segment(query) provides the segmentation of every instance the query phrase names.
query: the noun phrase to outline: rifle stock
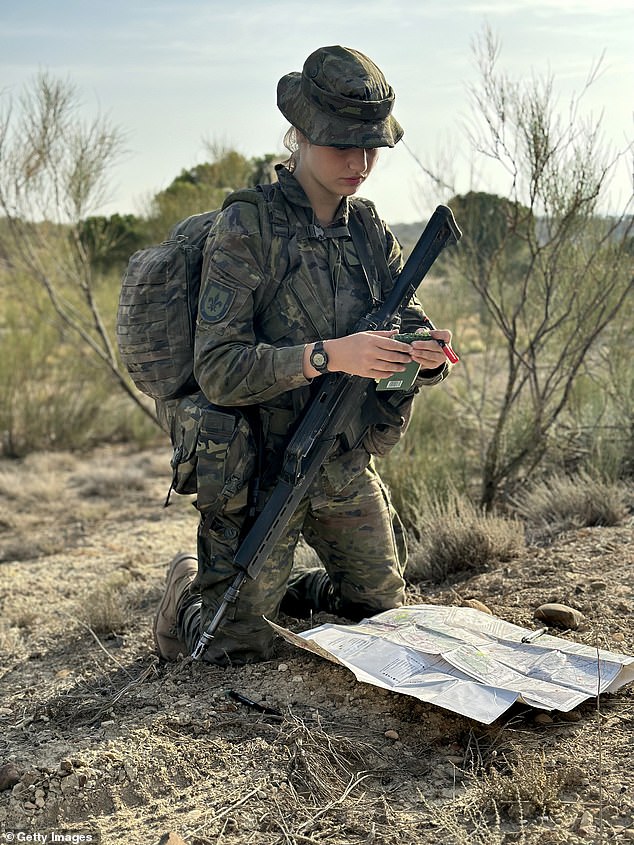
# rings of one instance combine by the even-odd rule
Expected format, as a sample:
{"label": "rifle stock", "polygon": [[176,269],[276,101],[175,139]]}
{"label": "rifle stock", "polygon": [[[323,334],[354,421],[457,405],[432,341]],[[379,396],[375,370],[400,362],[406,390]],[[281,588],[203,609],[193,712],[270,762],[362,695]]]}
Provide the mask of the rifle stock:
{"label": "rifle stock", "polygon": [[[200,660],[230,605],[236,602],[245,578],[256,578],[337,439],[344,432],[350,408],[357,407],[362,403],[371,380],[367,378],[340,373],[331,373],[319,379],[317,392],[307,406],[299,424],[286,447],[281,471],[277,482],[265,505],[244,537],[233,559],[237,573],[206,630],[202,633],[192,655],[193,660]],[[400,310],[405,307],[443,249],[459,241],[461,233],[448,206],[439,205],[433,214],[383,304],[376,310],[363,317],[355,328],[355,332],[389,329]]]}

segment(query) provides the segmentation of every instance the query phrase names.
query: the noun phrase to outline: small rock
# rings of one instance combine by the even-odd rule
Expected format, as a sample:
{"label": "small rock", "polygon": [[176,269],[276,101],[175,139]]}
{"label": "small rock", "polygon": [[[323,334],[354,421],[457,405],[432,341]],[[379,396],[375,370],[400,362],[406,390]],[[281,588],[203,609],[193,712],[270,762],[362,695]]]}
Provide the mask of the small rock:
{"label": "small rock", "polygon": [[493,615],[493,613],[487,605],[480,601],[476,599],[467,599],[462,601],[462,606],[478,610],[489,615]]}
{"label": "small rock", "polygon": [[537,713],[533,720],[535,724],[542,725],[546,725],[553,724],[553,720],[551,716],[547,713]]}
{"label": "small rock", "polygon": [[157,845],[188,845],[177,833],[173,832],[169,832],[162,835]]}
{"label": "small rock", "polygon": [[558,714],[559,719],[563,721],[572,723],[581,721],[582,717],[580,713],[574,709],[570,711],[559,711]]}
{"label": "small rock", "polygon": [[79,779],[77,774],[71,774],[63,780],[60,787],[63,794],[66,795],[75,792],[79,790]]}
{"label": "small rock", "polygon": [[591,581],[589,585],[593,591],[602,591],[607,589],[608,585],[606,581],[597,579]]}
{"label": "small rock", "polygon": [[0,791],[3,791],[11,789],[20,781],[21,776],[20,772],[15,764],[11,762],[9,762],[0,767]]}
{"label": "small rock", "polygon": [[60,761],[59,768],[61,771],[69,773],[73,771],[73,763],[69,760],[65,759]]}
{"label": "small rock", "polygon": [[390,730],[386,730],[384,734],[385,738],[397,741],[400,737],[399,738],[399,734],[396,730],[388,729]]}
{"label": "small rock", "polygon": [[534,611],[534,617],[550,625],[571,630],[576,630],[584,619],[583,614],[579,611],[566,605],[557,603],[548,603],[540,606]]}
{"label": "small rock", "polygon": [[583,836],[587,836],[594,831],[594,818],[591,812],[586,809],[582,814],[577,827],[578,833]]}
{"label": "small rock", "polygon": [[278,671],[283,672],[288,671],[289,668],[287,664],[283,663],[280,663],[278,666]]}

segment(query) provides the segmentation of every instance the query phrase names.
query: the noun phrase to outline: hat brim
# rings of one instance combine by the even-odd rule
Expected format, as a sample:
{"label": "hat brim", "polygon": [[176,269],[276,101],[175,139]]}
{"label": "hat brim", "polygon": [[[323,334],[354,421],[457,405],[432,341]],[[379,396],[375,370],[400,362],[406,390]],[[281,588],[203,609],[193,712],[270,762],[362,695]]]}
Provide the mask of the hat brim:
{"label": "hat brim", "polygon": [[404,130],[392,115],[378,121],[365,121],[319,110],[304,96],[301,87],[301,73],[293,72],[281,78],[277,88],[277,104],[284,117],[313,144],[320,146],[336,146],[370,148],[385,147],[394,147],[404,134]]}

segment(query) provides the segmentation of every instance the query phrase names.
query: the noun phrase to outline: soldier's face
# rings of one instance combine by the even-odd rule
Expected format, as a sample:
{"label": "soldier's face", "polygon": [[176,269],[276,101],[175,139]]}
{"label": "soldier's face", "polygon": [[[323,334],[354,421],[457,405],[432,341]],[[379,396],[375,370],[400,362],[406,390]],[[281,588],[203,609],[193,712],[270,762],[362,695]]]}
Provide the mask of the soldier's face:
{"label": "soldier's face", "polygon": [[296,174],[302,184],[306,181],[310,184],[338,198],[355,194],[373,169],[378,156],[378,149],[326,147],[306,143],[300,143],[300,156]]}

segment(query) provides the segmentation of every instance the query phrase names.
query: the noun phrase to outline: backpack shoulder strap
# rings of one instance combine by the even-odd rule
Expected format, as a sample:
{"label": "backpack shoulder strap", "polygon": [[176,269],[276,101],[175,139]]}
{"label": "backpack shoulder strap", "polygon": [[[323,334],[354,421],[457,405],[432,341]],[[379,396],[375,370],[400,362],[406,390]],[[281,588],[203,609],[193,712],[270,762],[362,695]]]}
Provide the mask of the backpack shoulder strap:
{"label": "backpack shoulder strap", "polygon": [[[385,230],[374,205],[371,201],[360,197],[355,197],[350,201],[351,211],[349,225],[361,262],[365,264],[369,257],[368,255],[367,242],[370,246],[373,261],[381,287],[383,290],[386,284],[391,287],[392,279],[386,255],[387,247],[387,242]],[[366,238],[362,246],[359,225],[359,220],[363,228]],[[357,233],[356,240],[354,234],[355,228]]]}
{"label": "backpack shoulder strap", "polygon": [[186,238],[192,244],[202,249],[205,240],[215,220],[219,213],[219,209],[211,211],[195,214],[183,219],[173,226],[168,235],[168,240],[175,240],[179,238]]}

